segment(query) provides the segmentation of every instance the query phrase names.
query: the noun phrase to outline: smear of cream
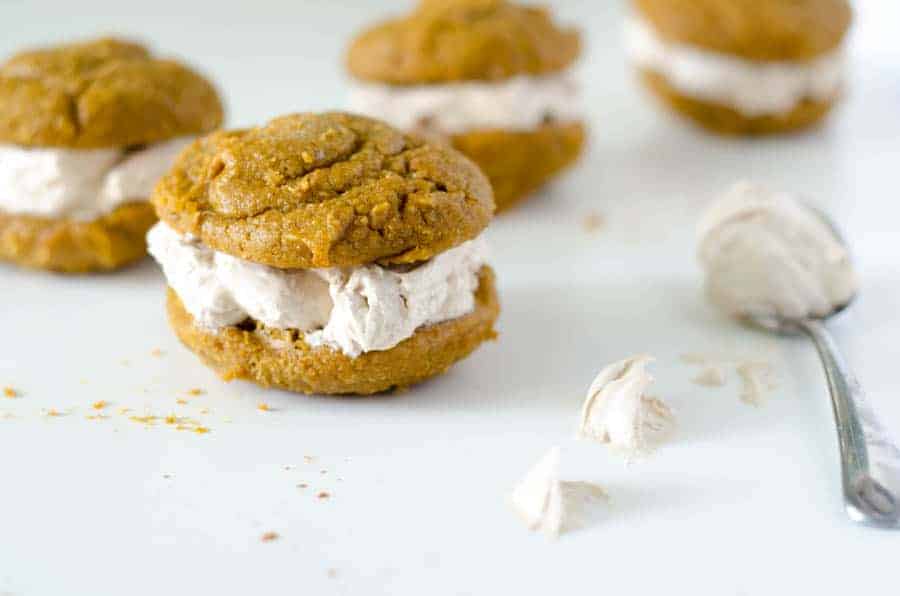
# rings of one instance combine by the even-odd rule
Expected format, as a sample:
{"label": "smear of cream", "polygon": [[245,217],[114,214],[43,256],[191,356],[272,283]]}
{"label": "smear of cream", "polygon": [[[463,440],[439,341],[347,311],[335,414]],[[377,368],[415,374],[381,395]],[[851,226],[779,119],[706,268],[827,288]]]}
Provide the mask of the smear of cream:
{"label": "smear of cream", "polygon": [[773,367],[768,360],[761,358],[724,357],[720,355],[708,355],[696,353],[688,353],[681,356],[683,362],[700,367],[700,372],[691,380],[696,384],[709,387],[715,387],[724,386],[732,371],[736,374],[741,384],[739,399],[748,405],[759,406],[764,404],[768,395],[777,388],[777,384]]}
{"label": "smear of cream", "polygon": [[579,422],[578,436],[604,443],[630,456],[648,453],[671,432],[674,426],[674,416],[670,408],[659,399],[646,395],[646,390],[654,380],[646,371],[646,366],[653,360],[646,356],[638,356],[615,363],[603,369],[597,376],[588,391]]}

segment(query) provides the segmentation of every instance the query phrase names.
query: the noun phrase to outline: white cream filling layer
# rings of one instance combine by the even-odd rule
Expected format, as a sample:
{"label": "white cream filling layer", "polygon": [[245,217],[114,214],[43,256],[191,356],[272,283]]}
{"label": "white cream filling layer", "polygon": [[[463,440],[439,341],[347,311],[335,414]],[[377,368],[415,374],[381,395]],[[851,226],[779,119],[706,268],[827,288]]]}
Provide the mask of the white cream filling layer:
{"label": "white cream filling layer", "polygon": [[158,179],[166,173],[181,150],[194,140],[189,137],[180,137],[135,151],[116,149],[79,150],[55,148],[34,148],[15,145],[0,145],[0,210],[6,213],[75,220],[93,220],[110,212],[123,203],[133,200],[146,200],[150,195]]}
{"label": "white cream filling layer", "polygon": [[299,270],[284,270],[250,262],[205,247],[194,239],[181,235],[164,223],[159,223],[148,233],[148,250],[161,266],[168,282],[198,325],[211,330],[237,324],[250,317],[270,327],[300,330],[310,346],[327,346],[353,357],[365,352],[390,349],[413,335],[418,328],[464,316],[475,309],[475,292],[479,286],[478,272],[485,263],[487,243],[480,237],[449,250],[410,270],[395,270],[375,265],[344,269],[338,268]]}
{"label": "white cream filling layer", "polygon": [[732,316],[754,315],[796,318],[827,315],[834,309],[848,302],[858,287],[857,277],[846,249],[821,217],[786,193],[776,193],[747,182],[737,184],[707,210],[699,225],[699,259],[706,271],[707,292],[711,300]]}
{"label": "white cream filling layer", "polygon": [[840,49],[809,62],[771,62],[753,61],[671,42],[661,38],[649,23],[635,17],[627,19],[625,31],[627,51],[635,63],[664,77],[669,84],[684,95],[730,107],[748,117],[787,113],[805,99],[821,101],[832,99],[840,90],[844,73],[844,55]]}
{"label": "white cream filling layer", "polygon": [[567,71],[556,75],[540,77],[519,76],[496,82],[464,82],[447,84],[396,86],[357,82],[353,84],[349,97],[349,110],[383,120],[403,130],[421,129],[446,134],[456,134],[478,129],[533,130],[548,120],[566,122],[580,119],[582,114],[579,87],[573,74]]}

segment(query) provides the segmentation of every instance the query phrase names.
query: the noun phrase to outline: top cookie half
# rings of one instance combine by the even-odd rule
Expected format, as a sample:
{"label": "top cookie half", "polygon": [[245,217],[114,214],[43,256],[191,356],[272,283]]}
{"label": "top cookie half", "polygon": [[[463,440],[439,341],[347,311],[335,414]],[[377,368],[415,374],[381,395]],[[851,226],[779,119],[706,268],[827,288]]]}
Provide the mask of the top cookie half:
{"label": "top cookie half", "polygon": [[255,129],[217,132],[195,142],[157,186],[152,200],[161,219],[179,232],[192,234],[209,247],[251,261],[281,268],[315,268],[362,265],[370,263],[395,264],[419,262],[477,236],[488,224],[495,208],[490,184],[475,164],[449,147],[428,144],[372,119],[340,113],[286,115]]}
{"label": "top cookie half", "polygon": [[28,146],[56,147],[84,149],[143,145],[175,137],[205,133],[220,126],[223,116],[222,106],[214,87],[198,74],[177,62],[154,58],[142,45],[114,39],[102,39],[24,52],[16,55],[0,66],[0,142]]}
{"label": "top cookie half", "polygon": [[799,61],[810,60],[837,48],[841,43],[851,23],[852,17],[851,7],[846,0],[631,0],[635,15],[649,22],[660,35],[667,40],[756,61]]}
{"label": "top cookie half", "polygon": [[544,8],[523,6],[500,0],[423,0],[415,11],[408,16],[380,24],[364,32],[352,42],[347,58],[348,70],[360,80],[401,85],[440,83],[478,80],[498,80],[519,75],[540,76],[560,71],[571,65],[580,54],[580,37],[576,30],[557,27]]}

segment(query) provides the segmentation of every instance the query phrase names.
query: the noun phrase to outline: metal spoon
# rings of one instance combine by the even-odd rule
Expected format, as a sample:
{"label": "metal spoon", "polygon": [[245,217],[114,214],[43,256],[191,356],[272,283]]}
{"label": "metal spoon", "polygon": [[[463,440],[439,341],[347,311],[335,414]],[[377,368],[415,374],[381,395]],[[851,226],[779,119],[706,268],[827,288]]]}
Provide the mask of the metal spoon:
{"label": "metal spoon", "polygon": [[[882,483],[887,479],[896,483],[900,475],[900,450],[892,441],[867,403],[861,386],[847,365],[833,337],[825,325],[826,320],[838,314],[849,306],[852,299],[821,318],[787,319],[774,316],[756,316],[748,318],[748,322],[765,329],[783,334],[805,334],[813,341],[821,358],[827,378],[837,428],[841,458],[843,491],[846,511],[853,521],[872,527],[900,529],[900,486],[889,487]],[[842,243],[846,244],[836,227],[825,215],[815,210],[825,220]],[[876,478],[875,470],[881,476],[893,474],[894,478]]]}

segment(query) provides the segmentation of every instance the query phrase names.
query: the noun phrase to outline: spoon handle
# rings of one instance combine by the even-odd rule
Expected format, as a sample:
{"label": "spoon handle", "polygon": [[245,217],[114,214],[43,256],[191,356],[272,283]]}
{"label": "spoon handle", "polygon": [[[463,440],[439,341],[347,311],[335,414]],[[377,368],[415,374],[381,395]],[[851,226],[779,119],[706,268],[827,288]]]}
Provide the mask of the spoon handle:
{"label": "spoon handle", "polygon": [[839,350],[836,343],[822,321],[816,320],[803,320],[800,324],[801,329],[812,339],[821,358],[827,378],[837,429],[841,456],[843,488],[847,512],[854,521],[868,525],[885,528],[900,528],[900,496],[873,477],[873,464],[877,464],[883,473],[889,473],[900,469],[900,450],[894,445],[866,402],[861,386],[850,371]]}

